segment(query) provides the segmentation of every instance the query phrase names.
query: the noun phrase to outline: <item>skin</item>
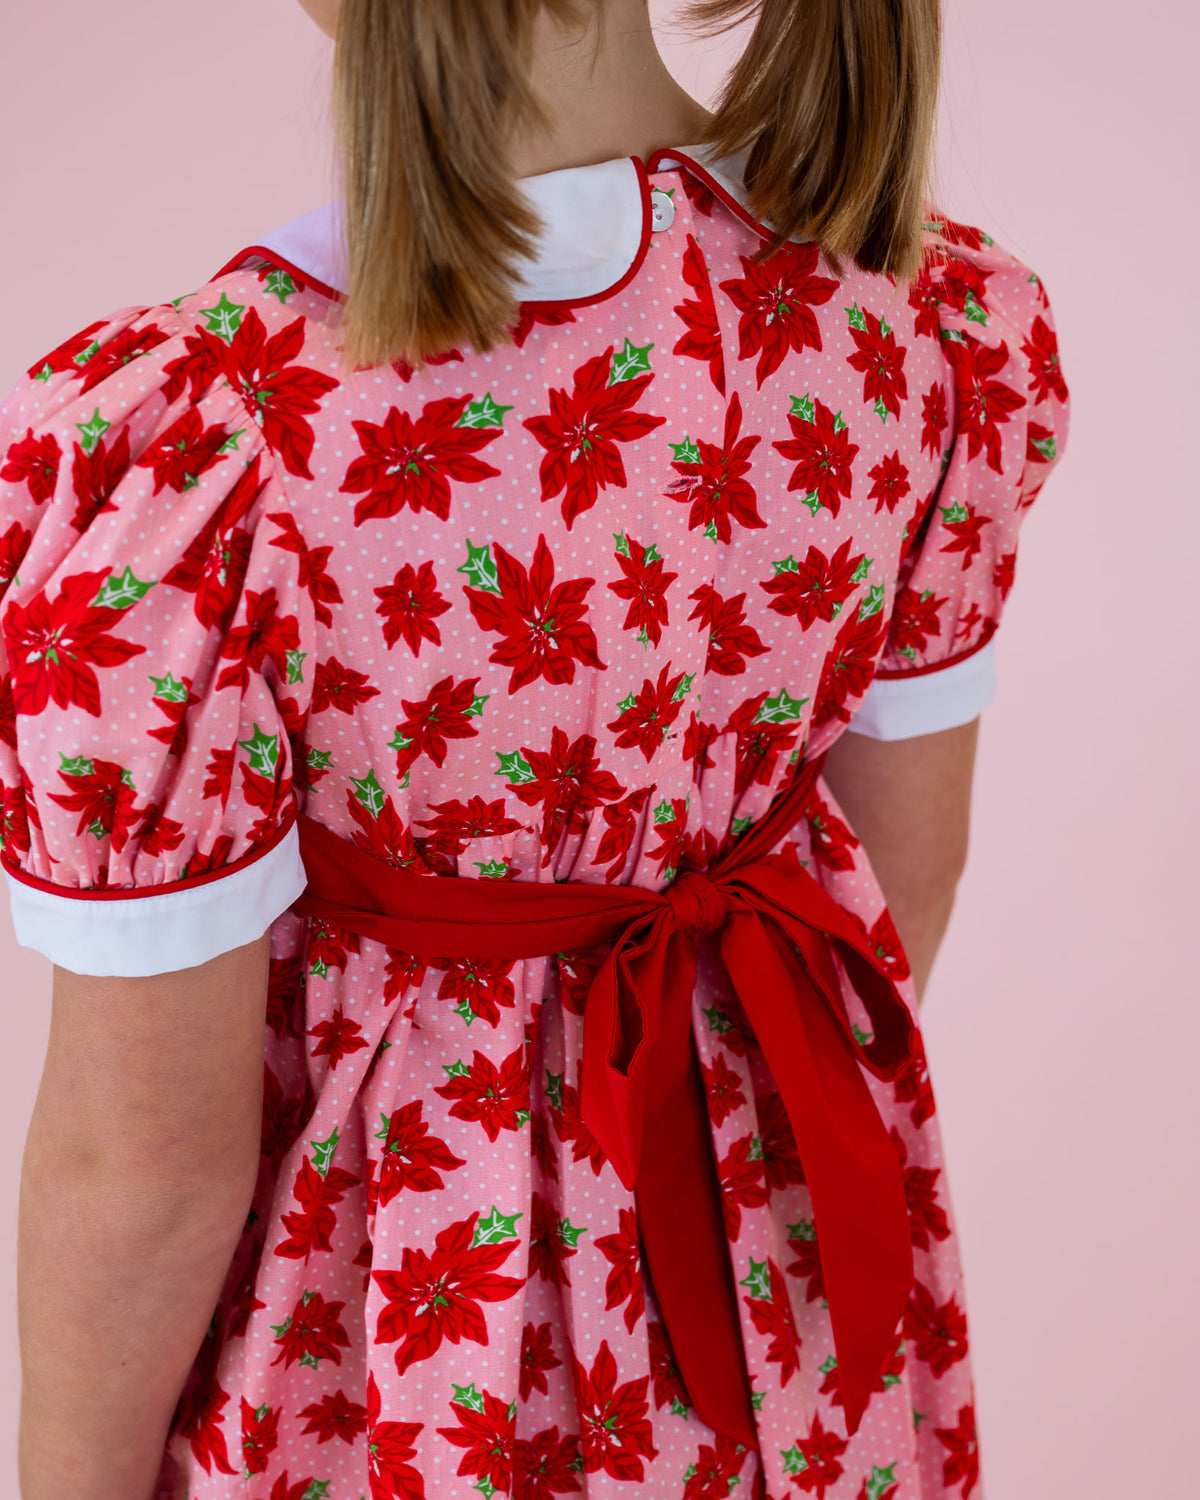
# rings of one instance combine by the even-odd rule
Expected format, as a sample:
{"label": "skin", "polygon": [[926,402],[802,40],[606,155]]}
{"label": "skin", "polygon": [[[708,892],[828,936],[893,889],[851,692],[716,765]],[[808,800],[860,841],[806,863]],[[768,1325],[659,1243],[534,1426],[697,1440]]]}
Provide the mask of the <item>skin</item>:
{"label": "skin", "polygon": [[[151,1500],[165,1438],[181,1389],[209,1323],[250,1205],[258,1162],[268,947],[266,937],[193,969],[142,979],[91,978],[55,968],[50,1045],[23,1159],[19,1215],[18,1288],[23,1381],[19,1458],[22,1500]],[[875,869],[923,993],[965,859],[977,724],[900,742],[878,742],[847,732],[830,753],[826,778]],[[534,76],[555,127],[546,137],[513,140],[509,159],[517,176],[695,143],[708,114],[673,81],[654,46],[644,0],[607,0],[607,35],[593,64],[591,31],[572,35],[544,24],[534,57]],[[339,0],[301,0],[321,29],[335,35]]]}

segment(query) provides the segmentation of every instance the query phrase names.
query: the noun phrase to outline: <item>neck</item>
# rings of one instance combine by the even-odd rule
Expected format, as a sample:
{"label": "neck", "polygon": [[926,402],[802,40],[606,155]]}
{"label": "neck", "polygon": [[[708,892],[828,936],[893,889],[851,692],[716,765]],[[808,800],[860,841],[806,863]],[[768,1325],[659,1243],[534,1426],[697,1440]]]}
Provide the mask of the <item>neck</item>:
{"label": "neck", "polygon": [[543,12],[536,25],[531,67],[534,90],[546,112],[549,128],[542,132],[518,130],[510,143],[509,158],[514,175],[521,177],[633,155],[646,161],[655,149],[699,143],[712,116],[676,82],[665,65],[654,40],[646,0],[593,0],[585,27],[567,28]]}

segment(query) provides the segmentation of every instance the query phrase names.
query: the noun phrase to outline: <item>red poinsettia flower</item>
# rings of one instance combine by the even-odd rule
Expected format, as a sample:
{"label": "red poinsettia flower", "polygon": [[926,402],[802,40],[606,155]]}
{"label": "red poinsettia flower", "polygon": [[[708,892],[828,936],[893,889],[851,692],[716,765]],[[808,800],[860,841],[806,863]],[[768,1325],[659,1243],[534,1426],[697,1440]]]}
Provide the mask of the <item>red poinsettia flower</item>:
{"label": "red poinsettia flower", "polygon": [[863,400],[899,417],[902,402],[907,396],[907,383],[903,370],[907,349],[897,344],[894,329],[884,333],[881,318],[863,308],[860,315],[867,326],[863,329],[852,326],[849,331],[857,347],[855,353],[847,357],[847,364],[864,375]]}
{"label": "red poinsettia flower", "polygon": [[946,1487],[962,1484],[961,1500],[967,1500],[978,1483],[979,1470],[978,1443],[974,1405],[960,1406],[957,1425],[953,1428],[935,1428],[936,1435],[948,1452],[943,1467],[943,1483]]}
{"label": "red poinsettia flower", "polygon": [[742,1089],[743,1080],[740,1074],[729,1067],[722,1055],[718,1052],[711,1067],[701,1063],[702,1073],[709,1113],[714,1126],[719,1128],[732,1113],[748,1101]]}
{"label": "red poinsettia flower", "polygon": [[314,1168],[306,1154],[295,1180],[293,1196],[300,1210],[282,1215],[282,1225],[288,1232],[288,1238],[275,1247],[274,1254],[281,1257],[307,1260],[314,1251],[331,1251],[330,1236],[338,1220],[333,1206],[343,1201],[347,1191],[358,1184],[361,1179],[331,1164],[323,1175]]}
{"label": "red poinsettia flower", "polygon": [[557,326],[577,321],[574,309],[553,304],[538,304],[524,301],[520,306],[518,321],[512,326],[513,342],[518,348],[523,347],[531,331],[538,325]]}
{"label": "red poinsettia flower", "polygon": [[805,1178],[794,1136],[781,1096],[777,1091],[755,1097],[755,1103],[759,1124],[761,1148],[768,1192],[780,1191],[791,1185],[804,1184]]}
{"label": "red poinsettia flower", "polygon": [[15,577],[32,541],[32,531],[24,527],[18,522],[14,521],[0,538],[0,598],[1,600]]}
{"label": "red poinsettia flower", "polygon": [[476,1050],[470,1067],[461,1072],[453,1073],[447,1083],[433,1090],[441,1097],[454,1101],[449,1112],[453,1117],[480,1124],[489,1140],[494,1142],[503,1129],[515,1131],[520,1128],[522,1115],[528,1117],[530,1110],[529,1076],[525,1048],[518,1048],[508,1055],[498,1067],[484,1054]]}
{"label": "red poinsettia flower", "polygon": [[873,484],[868,498],[875,499],[877,512],[886,507],[889,514],[893,513],[898,503],[911,492],[908,467],[901,461],[898,450],[890,456],[886,456],[867,473]]}
{"label": "red poinsettia flower", "polygon": [[169,676],[163,679],[150,679],[157,684],[151,701],[166,717],[168,723],[146,730],[147,735],[168,747],[168,754],[182,758],[188,742],[187,710],[200,701],[200,696],[192,691],[192,678],[186,675],[177,683]]}
{"label": "red poinsettia flower", "polygon": [[787,416],[794,437],[771,443],[783,457],[798,460],[788,482],[788,490],[814,494],[818,506],[826,507],[834,517],[838,514],[842,498],[851,495],[853,461],[859,451],[859,446],[849,441],[849,427],[818,398],[812,400],[813,417],[808,418],[798,411],[790,411]]}
{"label": "red poinsettia flower", "polygon": [[0,479],[8,483],[27,483],[31,497],[36,504],[41,504],[51,498],[55,491],[63,451],[52,433],[35,436],[33,427],[28,427],[25,439],[14,442],[8,447],[5,464],[0,469]]}
{"label": "red poinsettia flower", "polygon": [[722,343],[709,272],[698,243],[689,232],[681,267],[683,279],[696,295],[694,299],[687,299],[673,308],[685,324],[686,330],[673,347],[673,353],[686,355],[707,361],[711,380],[721,394],[725,394],[725,375]]}
{"label": "red poinsettia flower", "polygon": [[242,1396],[241,1401],[242,1451],[245,1470],[248,1475],[266,1473],[270,1456],[277,1448],[280,1407],[273,1408],[264,1405],[256,1409]]}
{"label": "red poinsettia flower", "polygon": [[759,584],[765,592],[775,595],[769,607],[781,615],[797,617],[803,629],[807,629],[818,619],[832,621],[858,585],[854,576],[864,561],[864,554],[851,555],[852,538],[847,538],[830,557],[811,544],[803,562],[796,564],[789,558],[790,567],[778,563],[775,577]]}
{"label": "red poinsettia flower", "polygon": [[893,648],[906,654],[924,652],[928,639],[941,635],[940,611],[948,601],[946,597],[937,597],[931,589],[919,592],[905,585],[896,596],[891,628]]}
{"label": "red poinsettia flower", "polygon": [[751,470],[751,453],[761,441],[761,434],[739,437],[742,415],[740,400],[735,390],[726,409],[723,439],[721,447],[701,439],[697,440],[698,461],[674,460],[670,466],[681,476],[667,487],[666,494],[683,503],[690,503],[689,529],[705,528],[706,534],[723,543],[731,542],[731,517],[746,529],[760,529],[767,524],[758,513],[756,492],[746,476]]}
{"label": "red poinsettia flower", "polygon": [[886,629],[886,620],[881,612],[862,619],[856,611],[839,630],[832,649],[824,660],[813,718],[816,726],[832,719],[849,722],[853,713],[845,706],[850,700],[861,696],[869,686]]}
{"label": "red poinsettia flower", "polygon": [[331,656],[328,660],[317,664],[314,675],[311,711],[315,714],[333,708],[352,717],[357,706],[379,695],[379,689],[369,685],[369,676],[342,664],[336,656]]}
{"label": "red poinsettia flower", "polygon": [[736,1241],[740,1233],[742,1208],[760,1207],[766,1204],[768,1197],[765,1182],[765,1164],[760,1154],[757,1158],[750,1155],[756,1140],[751,1133],[732,1144],[728,1152],[717,1164],[720,1182],[725,1230],[730,1241]]}
{"label": "red poinsettia flower", "polygon": [[941,1242],[950,1237],[951,1230],[945,1210],[937,1200],[937,1182],[942,1170],[907,1165],[908,1155],[903,1138],[894,1126],[890,1136],[903,1169],[903,1180],[913,1246],[923,1250],[929,1249],[931,1237]]}
{"label": "red poinsettia flower", "polygon": [[802,1219],[798,1223],[788,1226],[788,1245],[797,1258],[786,1267],[788,1274],[807,1281],[806,1302],[814,1302],[825,1298],[826,1292],[818,1242],[815,1236],[815,1228],[810,1220]]}
{"label": "red poinsettia flower", "polygon": [[[881,1366],[869,1393],[884,1392],[897,1382],[903,1373],[905,1364],[904,1345],[901,1340]],[[826,1371],[818,1393],[829,1397],[831,1406],[845,1407],[840,1387],[839,1372],[835,1359],[822,1368]],[[894,1489],[888,1489],[878,1499],[887,1500],[887,1496],[894,1495]]]}
{"label": "red poinsettia flower", "polygon": [[571,1241],[577,1237],[573,1232],[566,1236],[562,1231],[567,1222],[561,1219],[552,1203],[535,1191],[532,1196],[529,1253],[529,1274],[531,1278],[536,1274],[555,1287],[571,1286],[570,1275],[565,1262],[578,1254],[578,1246]]}
{"label": "red poinsettia flower", "polygon": [[942,445],[941,438],[948,425],[946,394],[946,387],[940,382],[935,382],[922,398],[922,412],[923,422],[921,442],[921,452],[928,450],[931,455],[937,455],[941,450]]}
{"label": "red poinsettia flower", "polygon": [[526,1402],[535,1389],[544,1394],[548,1394],[549,1388],[545,1373],[561,1366],[563,1362],[553,1353],[551,1325],[548,1321],[537,1327],[531,1322],[526,1324],[523,1331],[520,1361],[520,1398]]}
{"label": "red poinsettia flower", "polygon": [[402,778],[421,755],[426,753],[438,768],[444,764],[448,741],[476,737],[479,732],[471,722],[470,711],[475,705],[478,676],[456,683],[451,675],[438,681],[422,701],[400,700],[406,716],[396,727],[396,738],[391,744],[397,751],[397,776]]}
{"label": "red poinsettia flower", "polygon": [[700,179],[685,171],[681,176],[685,192],[695,212],[710,218],[716,201],[716,195],[712,188]]}
{"label": "red poinsettia flower", "polygon": [[216,688],[235,687],[245,691],[251,673],[261,673],[268,662],[274,669],[279,682],[287,682],[287,652],[299,649],[300,638],[298,621],[294,615],[280,616],[275,588],[271,586],[262,592],[246,589],[245,623],[229,629],[222,643],[221,657],[230,661],[217,680]]}
{"label": "red poinsettia flower", "polygon": [[590,1374],[576,1357],[572,1357],[575,1392],[581,1424],[581,1444],[584,1473],[605,1472],[615,1479],[642,1482],[644,1477],[643,1457],[654,1459],[658,1451],[653,1445],[652,1425],[648,1418],[647,1388],[650,1377],[644,1376],[618,1385],[618,1366],[605,1340],[599,1347]]}
{"label": "red poinsettia flower", "polygon": [[758,656],[769,650],[755,629],[745,622],[744,592],[724,600],[709,584],[703,584],[688,597],[697,603],[688,618],[699,620],[702,628],[709,629],[709,642],[705,670],[720,675],[739,675],[746,670],[746,658]]}
{"label": "red poinsettia flower", "polygon": [[615,559],[624,576],[616,582],[611,582],[606,586],[619,597],[631,601],[622,628],[639,631],[646,641],[656,646],[660,643],[663,629],[668,623],[668,608],[665,597],[667,588],[678,577],[678,573],[664,573],[664,559],[656,555],[648,561],[648,554],[654,549],[645,547],[629,535],[624,538],[625,552],[617,551]]}
{"label": "red poinsettia flower", "polygon": [[350,1348],[350,1339],[339,1318],[345,1303],[341,1301],[326,1302],[320,1292],[304,1291],[297,1300],[285,1323],[278,1328],[275,1342],[281,1347],[272,1365],[284,1362],[285,1370],[298,1361],[314,1364],[327,1357],[340,1366],[342,1348]]}
{"label": "red poinsettia flower", "polygon": [[918,1032],[914,1039],[914,1055],[912,1060],[897,1077],[894,1083],[895,1098],[897,1103],[912,1103],[911,1119],[914,1125],[919,1126],[934,1115],[936,1108],[928,1071],[928,1065],[920,1035]]}
{"label": "red poinsettia flower", "polygon": [[380,1420],[382,1410],[380,1393],[372,1372],[368,1371],[367,1394],[367,1438],[368,1472],[372,1500],[426,1500],[422,1473],[408,1462],[417,1452],[415,1443],[425,1424]]}
{"label": "red poinsettia flower", "polygon": [[1034,320],[1029,338],[1022,346],[1022,352],[1029,358],[1031,378],[1030,389],[1036,401],[1042,401],[1052,393],[1059,402],[1065,403],[1068,398],[1068,390],[1062,375],[1059,360],[1058,342],[1056,333],[1039,314]]}
{"label": "red poinsettia flower", "polygon": [[685,734],[682,755],[683,760],[695,760],[694,777],[698,782],[701,770],[713,768],[715,764],[709,754],[710,747],[721,732],[717,725],[703,722],[692,711]]}
{"label": "red poinsettia flower", "polygon": [[592,860],[593,865],[610,864],[605,876],[606,883],[618,882],[622,874],[639,825],[640,816],[650,792],[650,786],[637,789],[620,801],[609,804],[601,810],[605,827],[598,848]]}
{"label": "red poinsettia flower", "polygon": [[512,1500],[549,1500],[553,1494],[577,1492],[582,1488],[576,1473],[580,1464],[578,1436],[570,1433],[560,1438],[555,1426],[537,1433],[529,1440],[517,1439],[512,1450]]}
{"label": "red poinsettia flower", "polygon": [[683,1409],[691,1405],[671,1348],[664,1324],[655,1321],[647,1323],[651,1372],[654,1388],[655,1408],[659,1409],[670,1403],[678,1403]]}
{"label": "red poinsettia flower", "polygon": [[299,585],[308,591],[312,600],[316,621],[326,626],[331,625],[333,617],[328,605],[344,601],[336,580],[327,571],[328,560],[334,550],[332,546],[309,548],[294,518],[289,512],[267,514],[266,519],[280,527],[280,535],[272,539],[270,545],[295,554],[299,560]]}
{"label": "red poinsettia flower", "polygon": [[461,1014],[481,1019],[494,1027],[499,1024],[501,1008],[512,1008],[515,1004],[515,990],[510,976],[514,961],[451,958],[430,961],[430,967],[444,971],[438,994],[438,999],[454,999],[457,1003],[455,1009]]}
{"label": "red poinsettia flower", "polygon": [[457,425],[472,396],[468,394],[426,402],[419,418],[392,406],[382,425],[356,419],[353,423],[363,454],[350,464],[340,489],[344,493],[366,495],[356,504],[354,524],[392,517],[408,506],[415,513],[427,510],[444,521],[449,515],[451,499],[450,481],[475,482],[499,475],[499,469],[472,455],[504,434],[502,429]]}
{"label": "red poinsettia flower", "polygon": [[91,324],[64,342],[28,369],[27,374],[30,379],[45,379],[53,374],[68,371],[74,376],[79,376],[83,362],[79,357],[87,352],[96,341],[94,335],[105,327],[109,320],[101,319]]}
{"label": "red poinsettia flower", "polygon": [[97,758],[85,763],[91,768],[74,773],[59,769],[59,777],[73,790],[68,794],[49,794],[50,799],[67,810],[80,813],[76,835],[92,832],[97,837],[110,837],[112,853],[121,853],[139,819],[139,813],[135,811],[136,791],[127,779],[126,769],[113,762]]}
{"label": "red poinsettia flower", "polygon": [[179,561],[164,577],[164,583],[195,594],[194,613],[201,624],[224,632],[240,597],[242,584],[248,566],[252,543],[250,533],[238,524],[253,503],[260,488],[258,457],[244,470],[223,506],[198,532]]}
{"label": "red poinsettia flower", "polygon": [[489,661],[512,668],[508,686],[510,696],[541,678],[554,685],[574,682],[576,661],[603,671],[594,631],[584,620],[586,599],[595,579],[579,578],[554,584],[554,559],[543,535],[539,537],[529,571],[499,543],[492,544],[496,562],[498,593],[464,587],[473,615],[482,630],[499,632],[503,638],[493,649]]}
{"label": "red poinsettia flower", "polygon": [[521,823],[505,816],[505,800],[501,798],[488,803],[476,794],[466,803],[456,799],[441,803],[431,803],[428,810],[434,813],[434,818],[419,820],[420,826],[430,829],[430,834],[420,840],[421,849],[427,860],[432,855],[440,855],[452,861],[464,852],[470,839],[505,835],[520,830]]}
{"label": "red poinsettia flower", "polygon": [[1003,555],[993,568],[993,584],[999,592],[1002,601],[1006,599],[1013,585],[1015,578],[1016,550]]}
{"label": "red poinsettia flower", "polygon": [[437,1235],[432,1255],[418,1249],[404,1248],[401,1270],[373,1270],[371,1274],[387,1302],[379,1314],[375,1343],[400,1342],[395,1361],[400,1374],[419,1361],[432,1357],[446,1340],[456,1345],[464,1339],[482,1345],[489,1344],[487,1323],[480,1304],[507,1300],[524,1286],[524,1279],[499,1275],[496,1270],[520,1244],[517,1238],[475,1243],[479,1212],[448,1226]]}
{"label": "red poinsettia flower", "polygon": [[776,1262],[768,1256],[768,1294],[765,1298],[746,1294],[744,1300],[756,1330],[770,1339],[765,1361],[780,1365],[780,1388],[784,1387],[799,1370],[799,1352],[801,1341],[796,1325],[785,1277]]}
{"label": "red poinsettia flower", "polygon": [[829,302],[839,282],[814,274],[820,257],[816,243],[788,242],[760,265],[740,254],[744,277],[719,283],[739,309],[739,360],[759,355],[756,373],[757,387],[782,364],[789,351],[802,352],[804,348],[822,349],[821,331],[811,307]]}
{"label": "red poinsettia flower", "polygon": [[493,1490],[508,1492],[512,1484],[512,1451],[515,1440],[515,1406],[484,1389],[480,1395],[480,1409],[460,1400],[449,1403],[460,1425],[455,1428],[437,1428],[438,1434],[455,1446],[465,1450],[457,1471],[458,1475],[478,1475]]}
{"label": "red poinsettia flower", "polygon": [[595,1246],[611,1264],[606,1283],[606,1309],[612,1310],[624,1305],[624,1323],[631,1334],[644,1311],[644,1302],[637,1219],[633,1210],[621,1208],[619,1212],[619,1232],[595,1238]]}
{"label": "red poinsettia flower", "polygon": [[549,752],[540,752],[522,746],[522,753],[532,773],[530,781],[510,785],[513,793],[528,806],[543,805],[541,840],[546,851],[542,865],[548,865],[553,851],[564,834],[582,832],[588,825],[588,813],[603,802],[613,801],[624,795],[626,789],[608,772],[604,770],[595,754],[595,738],[586,734],[571,742],[564,731],[556,726],[552,732]]}
{"label": "red poinsettia flower", "polygon": [[678,692],[687,674],[682,672],[669,679],[670,665],[669,661],[662,669],[656,682],[645,679],[639,692],[631,696],[616,719],[605,726],[617,735],[615,742],[617,748],[638,747],[648,763],[663,743],[667,731],[682,709],[682,695]]}
{"label": "red poinsettia flower", "polygon": [[963,506],[942,507],[942,525],[952,536],[952,540],[943,545],[940,550],[948,553],[961,552],[963,569],[967,569],[982,547],[981,534],[984,527],[992,523],[991,518],[976,515],[974,504]]}
{"label": "red poinsettia flower", "polygon": [[146,650],[109,632],[133,604],[116,607],[93,603],[112,568],[103,568],[95,573],[76,573],[64,579],[53,604],[42,591],[25,604],[11,604],[5,618],[5,643],[12,668],[12,700],[18,714],[39,714],[52,699],[61,708],[81,708],[98,719],[101,714],[101,689],[94,667],[118,666]]}
{"label": "red poinsettia flower", "polygon": [[829,1488],[836,1484],[845,1469],[839,1459],[849,1444],[835,1432],[824,1429],[819,1412],[813,1418],[808,1438],[796,1437],[795,1444],[807,1466],[793,1477],[792,1482],[803,1491],[814,1493],[821,1500]]}
{"label": "red poinsettia flower", "polygon": [[625,487],[627,479],[618,443],[637,440],[664,423],[667,418],[632,410],[653,379],[653,374],[636,375],[610,383],[614,345],[586,362],[575,371],[573,393],[557,388],[550,389],[550,413],[525,419],[524,424],[546,451],[539,469],[542,501],[550,500],[563,491],[562,514],[569,531],[576,516],[594,506],[601,487]]}
{"label": "red poinsettia flower", "polygon": [[11,857],[30,852],[31,840],[25,795],[21,787],[0,787],[0,845]]}
{"label": "red poinsettia flower", "polygon": [[163,807],[157,804],[149,804],[142,812],[141,818],[133,835],[139,841],[141,854],[152,857],[175,850],[181,845],[185,836],[185,828],[180,822],[166,817]]}
{"label": "red poinsettia flower", "polygon": [[140,327],[135,325],[119,333],[82,364],[83,378],[78,394],[85,394],[104,381],[113,373],[134,359],[147,353],[168,340],[168,334],[154,325]]}
{"label": "red poinsettia flower", "polygon": [[727,1437],[717,1434],[714,1446],[702,1443],[699,1447],[693,1470],[684,1487],[683,1500],[724,1500],[733,1493],[733,1488],[737,1483],[750,1450]]}
{"label": "red poinsettia flower", "polygon": [[769,785],[780,756],[795,747],[797,732],[795,723],[759,721],[759,715],[769,695],[765,689],[761,694],[744,701],[731,715],[722,733],[736,733],[735,752],[735,795],[739,795],[755,783]]}
{"label": "red poinsettia flower", "polygon": [[175,1432],[187,1439],[197,1463],[210,1475],[214,1468],[219,1473],[234,1475],[238,1471],[229,1461],[223,1410],[230,1398],[218,1383],[213,1365],[215,1341],[206,1340],[206,1346],[183,1394],[174,1426]]}
{"label": "red poinsettia flower", "polygon": [[945,343],[944,352],[955,373],[959,430],[967,433],[968,459],[972,459],[982,450],[986,451],[988,466],[998,473],[1002,473],[1000,425],[1009,421],[1013,412],[1026,404],[1026,398],[996,378],[1009,364],[1008,344],[1002,342],[998,348],[990,348],[965,333],[962,342],[951,340]]}
{"label": "red poinsettia flower", "polygon": [[316,1435],[319,1445],[338,1437],[352,1448],[358,1436],[367,1430],[367,1408],[350,1400],[340,1388],[332,1394],[327,1392],[315,1402],[297,1412],[297,1418],[306,1419],[307,1425],[300,1430],[305,1435]]}
{"label": "red poinsettia flower", "polygon": [[384,1003],[389,1004],[395,999],[407,993],[410,988],[419,988],[426,972],[426,965],[423,959],[392,948],[387,948],[388,958],[385,969]]}
{"label": "red poinsettia flower", "polygon": [[77,504],[70,524],[80,532],[86,532],[97,515],[103,512],[115,512],[118,508],[112,501],[112,497],[132,464],[128,425],[111,441],[102,437],[89,453],[78,442],[74,443],[74,459],[72,467],[72,485]]}
{"label": "red poinsettia flower", "polygon": [[380,601],[376,611],[383,619],[383,635],[390,650],[402,637],[415,657],[419,655],[422,641],[427,640],[436,645],[441,645],[440,629],[434,621],[453,607],[439,592],[433,563],[426,559],[416,571],[408,562],[395,574],[392,584],[373,590]]}
{"label": "red poinsettia flower", "polygon": [[953,1293],[944,1304],[938,1304],[931,1290],[918,1280],[906,1310],[903,1326],[905,1338],[910,1341],[916,1357],[928,1363],[935,1376],[940,1376],[956,1362],[965,1358],[970,1350],[966,1318]]}
{"label": "red poinsettia flower", "polygon": [[392,797],[388,794],[374,815],[350,789],[346,801],[347,809],[357,825],[351,837],[356,846],[375,857],[397,868],[406,869],[414,867],[424,870],[424,862],[412,833],[403,823],[395,809]]}
{"label": "red poinsettia flower", "polygon": [[467,1164],[451,1151],[445,1141],[431,1134],[429,1124],[422,1118],[424,1100],[418,1099],[395,1109],[384,1120],[383,1137],[377,1189],[368,1191],[368,1210],[375,1211],[376,1205],[385,1207],[404,1190],[412,1192],[430,1192],[445,1189],[442,1173],[456,1170]]}
{"label": "red poinsettia flower", "polygon": [[[208,329],[200,331],[199,341],[209,360],[243,399],[269,448],[279,455],[288,473],[304,479],[313,479],[309,462],[316,438],[308,418],[320,408],[321,399],[338,386],[338,381],[324,373],[293,363],[303,350],[307,320],[302,316],[268,339],[264,322],[255,308],[249,307],[229,343]],[[182,377],[182,371],[169,371]]]}
{"label": "red poinsettia flower", "polygon": [[220,451],[229,442],[230,434],[222,422],[205,428],[200,412],[196,407],[189,407],[156,441],[149,445],[136,462],[136,466],[152,469],[154,476],[154,494],[158,495],[164,487],[180,493],[195,486],[204,471],[224,459]]}
{"label": "red poinsettia flower", "polygon": [[[654,824],[653,831],[660,841],[659,846],[649,851],[649,858],[658,864],[660,873],[669,880],[684,872],[707,869],[716,856],[717,842],[714,835],[706,829],[687,830],[688,805],[685,797],[670,799],[671,819]],[[661,817],[661,807],[655,812]]]}
{"label": "red poinsettia flower", "polygon": [[551,1107],[553,1122],[560,1141],[572,1144],[572,1161],[577,1162],[588,1160],[594,1174],[598,1177],[607,1159],[602,1149],[583,1119],[581,1094],[582,1062],[577,1065],[576,1084],[572,1085],[564,1079],[561,1084],[560,1105]]}
{"label": "red poinsettia flower", "polygon": [[848,870],[856,867],[852,850],[860,846],[860,842],[854,835],[846,823],[834,815],[824,801],[818,798],[808,816],[813,857],[821,864],[832,870]]}

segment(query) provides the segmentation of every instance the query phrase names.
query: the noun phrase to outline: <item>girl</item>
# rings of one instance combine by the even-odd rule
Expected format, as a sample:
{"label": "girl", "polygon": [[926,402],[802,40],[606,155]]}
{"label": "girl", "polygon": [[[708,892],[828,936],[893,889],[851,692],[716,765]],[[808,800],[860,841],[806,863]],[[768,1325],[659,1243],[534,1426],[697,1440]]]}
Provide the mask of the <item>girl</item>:
{"label": "girl", "polygon": [[18,937],[55,963],[51,1042],[23,1163],[20,1246],[23,1500],[296,1500],[648,1494],[659,1500],[798,1495],[868,1500],[980,1494],[963,1291],[916,1011],[963,867],[976,723],[991,693],[993,637],[1013,578],[1019,524],[1062,449],[1068,412],[1050,308],[1036,274],[925,200],[939,56],[937,0],[700,0],[692,18],[712,30],[757,10],[757,25],[712,114],[674,84],[655,50],[644,0],[306,0],[335,52],[345,195],[238,252],[197,292],[101,317],[31,366],[0,419],[0,769],[5,867]]}

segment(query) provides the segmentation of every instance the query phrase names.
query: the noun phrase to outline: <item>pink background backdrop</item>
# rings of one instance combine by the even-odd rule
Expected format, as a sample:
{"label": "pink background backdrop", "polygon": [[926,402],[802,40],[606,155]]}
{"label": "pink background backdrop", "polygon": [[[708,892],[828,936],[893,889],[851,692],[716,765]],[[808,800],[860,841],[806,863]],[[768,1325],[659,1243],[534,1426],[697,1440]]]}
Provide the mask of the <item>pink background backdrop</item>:
{"label": "pink background backdrop", "polygon": [[[948,0],[947,67],[938,177],[946,210],[986,229],[1041,273],[1053,300],[1076,410],[1070,454],[1031,516],[1000,645],[1001,689],[984,722],[970,870],[923,1010],[968,1274],[986,1485],[991,1500],[1121,1499],[1184,1494],[1194,1467],[1200,1220],[1196,1204],[1198,989],[1195,978],[1197,673],[1194,634],[1198,502],[1195,483],[1195,248],[1200,228],[1195,192],[1197,9],[1178,0],[1080,6],[1076,0]],[[0,385],[5,395],[28,363],[87,322],[120,306],[175,298],[209,278],[240,246],[332,195],[326,45],[292,0],[210,0],[202,7],[119,0],[92,7],[69,3],[4,7],[0,101],[0,274],[4,290]],[[13,1288],[18,1150],[34,1100],[48,1025],[49,964],[16,946],[0,896],[0,1053],[7,1062],[0,1107],[0,1447],[0,1492],[14,1495],[18,1379]],[[672,0],[653,0],[668,61],[687,89],[708,102],[739,38],[697,44],[671,33]]]}

